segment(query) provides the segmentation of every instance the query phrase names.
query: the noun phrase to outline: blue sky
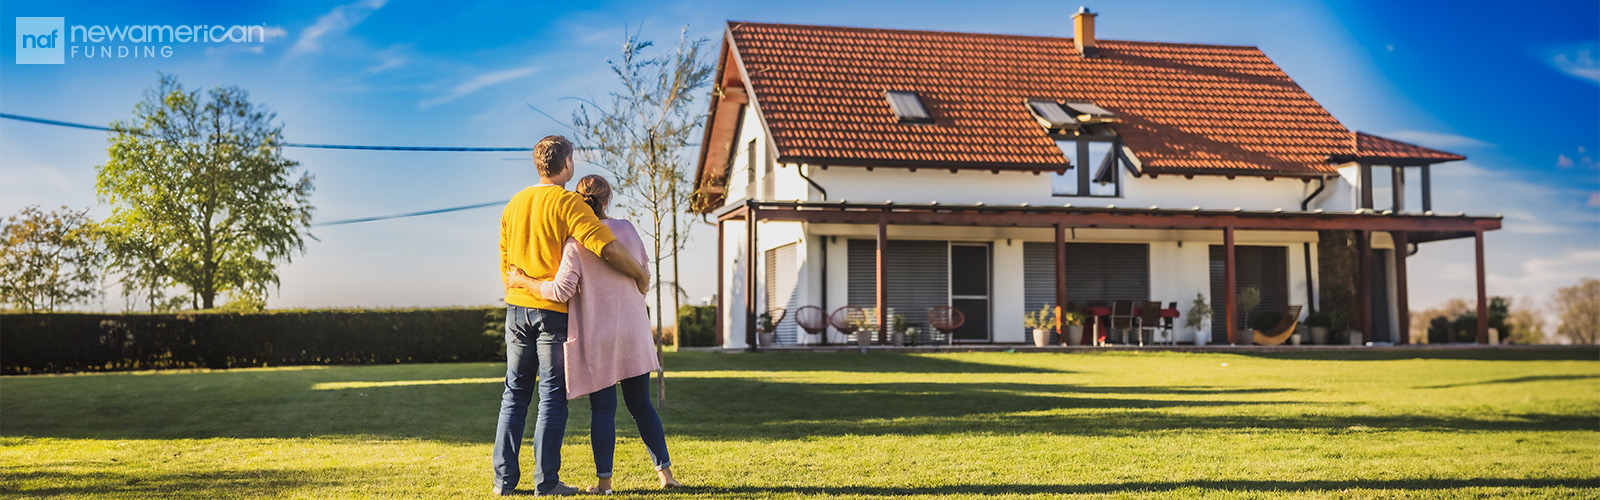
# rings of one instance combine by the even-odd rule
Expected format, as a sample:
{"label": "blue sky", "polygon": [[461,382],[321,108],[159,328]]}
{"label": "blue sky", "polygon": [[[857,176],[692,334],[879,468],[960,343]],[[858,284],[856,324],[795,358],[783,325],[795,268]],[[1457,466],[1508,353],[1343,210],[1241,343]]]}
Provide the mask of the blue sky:
{"label": "blue sky", "polygon": [[[390,145],[523,146],[565,127],[527,108],[530,103],[564,120],[576,103],[562,98],[602,95],[614,85],[604,60],[616,53],[629,26],[666,45],[683,26],[718,43],[725,21],[736,20],[1066,36],[1076,5],[1057,2],[885,2],[425,2],[364,0],[352,2],[8,2],[0,7],[5,40],[15,40],[15,17],[65,17],[67,25],[181,24],[266,25],[268,41],[258,44],[178,44],[171,58],[73,59],[62,65],[16,65],[14,42],[0,54],[0,111],[98,125],[125,118],[159,71],[170,72],[191,88],[238,84],[277,113],[291,142]],[[1600,273],[1600,14],[1596,2],[1547,2],[1533,8],[1505,2],[1236,2],[1122,1],[1094,4],[1100,38],[1258,46],[1347,127],[1465,154],[1470,160],[1435,167],[1436,209],[1506,215],[1505,228],[1488,236],[1490,294],[1543,299],[1554,289]],[[268,302],[274,307],[480,305],[499,299],[494,253],[498,209],[481,210],[315,229],[307,253],[282,269],[282,289]],[[525,154],[364,152],[290,149],[286,153],[316,177],[316,218],[325,221],[465,205],[501,200],[535,179]],[[0,215],[31,205],[98,207],[92,187],[95,167],[105,162],[106,134],[0,120]],[[1418,309],[1471,293],[1472,247],[1468,240],[1425,245],[1411,265],[1412,305]],[[712,262],[689,259],[683,281],[693,298],[712,294]],[[690,255],[710,255],[716,234],[704,224],[696,226]],[[121,310],[124,302],[114,294],[92,308]]]}

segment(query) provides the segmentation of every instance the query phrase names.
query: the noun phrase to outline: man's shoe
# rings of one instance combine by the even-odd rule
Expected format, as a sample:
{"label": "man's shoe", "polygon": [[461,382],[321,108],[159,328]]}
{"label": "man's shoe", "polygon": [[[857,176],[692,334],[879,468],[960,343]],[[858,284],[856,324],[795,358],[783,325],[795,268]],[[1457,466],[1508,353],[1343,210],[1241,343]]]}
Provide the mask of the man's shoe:
{"label": "man's shoe", "polygon": [[500,496],[510,496],[515,494],[515,488],[510,488],[494,487],[491,491],[493,495]]}
{"label": "man's shoe", "polygon": [[536,496],[567,496],[580,494],[584,492],[577,488],[559,482],[547,492],[545,492],[536,494]]}

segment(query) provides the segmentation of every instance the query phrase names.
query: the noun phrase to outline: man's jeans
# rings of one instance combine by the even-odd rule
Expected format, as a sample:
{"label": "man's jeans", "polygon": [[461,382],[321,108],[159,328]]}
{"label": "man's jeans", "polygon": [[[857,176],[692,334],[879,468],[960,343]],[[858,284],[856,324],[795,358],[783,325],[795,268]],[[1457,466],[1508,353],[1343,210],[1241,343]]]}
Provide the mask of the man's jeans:
{"label": "man's jeans", "polygon": [[494,487],[506,490],[514,489],[519,483],[521,474],[518,457],[526,422],[526,416],[536,383],[539,400],[533,443],[537,471],[534,477],[536,492],[544,493],[559,484],[560,450],[568,416],[564,374],[564,343],[567,338],[568,314],[548,310],[508,305],[506,323],[507,373],[493,450]]}
{"label": "man's jeans", "polygon": [[[641,440],[645,444],[653,465],[658,472],[671,466],[662,423],[650,400],[649,387],[649,372],[620,381],[624,400],[637,426]],[[615,416],[617,404],[616,384],[589,395],[591,406],[591,437],[597,476],[603,478],[612,477],[615,437]]]}

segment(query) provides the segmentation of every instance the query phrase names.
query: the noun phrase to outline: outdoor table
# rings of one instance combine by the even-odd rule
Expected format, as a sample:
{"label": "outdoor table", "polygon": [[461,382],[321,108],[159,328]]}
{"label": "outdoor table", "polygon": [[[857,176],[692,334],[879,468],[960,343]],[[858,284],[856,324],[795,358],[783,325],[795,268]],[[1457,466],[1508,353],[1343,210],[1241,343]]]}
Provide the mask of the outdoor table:
{"label": "outdoor table", "polygon": [[1099,338],[1100,326],[1101,318],[1109,316],[1112,308],[1103,306],[1090,306],[1083,309],[1091,318],[1091,327],[1087,333],[1089,336],[1084,345],[1096,345]]}

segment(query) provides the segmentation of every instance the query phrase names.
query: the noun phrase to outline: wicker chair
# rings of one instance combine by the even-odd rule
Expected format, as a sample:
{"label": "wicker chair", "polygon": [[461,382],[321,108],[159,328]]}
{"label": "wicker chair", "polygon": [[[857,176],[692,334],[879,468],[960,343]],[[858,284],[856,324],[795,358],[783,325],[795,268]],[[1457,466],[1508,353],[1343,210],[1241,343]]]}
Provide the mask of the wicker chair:
{"label": "wicker chair", "polygon": [[837,309],[829,316],[829,322],[832,327],[846,336],[846,342],[854,341],[858,330],[868,322],[868,316],[862,307],[846,305]]}
{"label": "wicker chair", "polygon": [[930,309],[928,315],[928,322],[931,327],[943,335],[946,339],[946,343],[953,344],[953,333],[964,324],[964,316],[959,310],[949,306],[937,306]]}
{"label": "wicker chair", "polygon": [[795,312],[793,320],[798,326],[809,334],[818,335],[823,344],[827,342],[825,337],[828,326],[828,313],[823,309],[816,306],[805,306],[800,308]]}

